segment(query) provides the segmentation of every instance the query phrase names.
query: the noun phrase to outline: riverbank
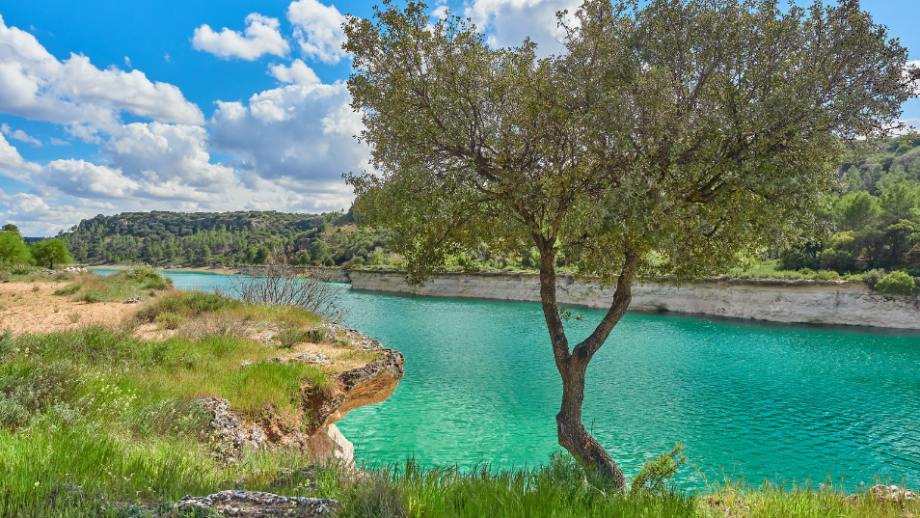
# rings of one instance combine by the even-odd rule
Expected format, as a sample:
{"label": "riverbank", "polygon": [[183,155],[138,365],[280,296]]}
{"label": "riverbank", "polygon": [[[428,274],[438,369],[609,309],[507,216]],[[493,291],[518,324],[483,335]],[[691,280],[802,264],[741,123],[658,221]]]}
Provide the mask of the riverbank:
{"label": "riverbank", "polygon": [[[631,310],[709,315],[722,317],[790,323],[827,324],[920,330],[920,298],[914,296],[884,295],[871,290],[863,282],[767,279],[712,279],[676,286],[664,283],[645,282],[634,285]],[[430,297],[482,299],[539,302],[539,277],[535,274],[480,273],[476,274],[452,273],[439,275],[420,285],[407,285],[404,272],[392,271],[350,270],[349,276],[353,289],[373,292],[398,293]],[[557,298],[560,304],[596,308],[608,308],[612,300],[614,287],[603,288],[592,282],[568,276],[557,280]]]}
{"label": "riverbank", "polygon": [[[238,274],[241,270],[237,267],[223,267],[210,266],[206,267],[156,267],[157,270],[166,271],[225,275],[230,274]],[[132,264],[114,263],[103,263],[99,264],[86,265],[87,268],[92,269],[116,270],[121,271],[129,270],[137,266]]]}
{"label": "riverbank", "polygon": [[0,337],[0,516],[186,516],[189,509],[174,506],[186,495],[218,493],[223,490],[271,491],[315,511],[317,507],[303,499],[307,476],[295,480],[290,474],[309,466],[328,466],[344,478],[358,476],[352,446],[334,424],[356,408],[388,399],[403,375],[403,355],[358,332],[332,324],[299,307],[246,304],[214,294],[174,290],[168,278],[148,267],[111,275],[37,275],[27,281],[0,284],[0,319],[6,330]]}

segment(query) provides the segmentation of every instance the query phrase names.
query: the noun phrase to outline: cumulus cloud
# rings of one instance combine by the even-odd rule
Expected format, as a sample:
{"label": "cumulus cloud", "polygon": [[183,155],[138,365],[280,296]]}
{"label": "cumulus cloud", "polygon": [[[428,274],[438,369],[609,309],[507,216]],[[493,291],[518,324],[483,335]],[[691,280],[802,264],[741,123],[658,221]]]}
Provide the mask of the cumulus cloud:
{"label": "cumulus cloud", "polygon": [[207,25],[203,25],[195,29],[192,41],[193,48],[213,54],[223,59],[236,58],[252,61],[266,54],[285,56],[291,48],[279,32],[279,21],[275,18],[266,17],[257,13],[252,13],[245,18],[247,26],[243,33],[225,28],[218,34]]}
{"label": "cumulus cloud", "polygon": [[0,171],[4,172],[8,172],[20,167],[25,163],[23,159],[16,148],[7,141],[1,133],[0,136]]}
{"label": "cumulus cloud", "polygon": [[295,27],[294,34],[304,55],[328,64],[337,64],[346,54],[341,47],[345,40],[345,36],[341,26],[347,19],[333,6],[327,6],[315,0],[298,0],[291,3],[287,12],[287,17]]}
{"label": "cumulus cloud", "polygon": [[79,204],[79,207],[73,205],[59,203],[57,199],[49,203],[44,194],[34,193],[20,193],[11,195],[0,190],[0,204],[7,206],[5,211],[0,210],[0,217],[4,221],[16,224],[25,235],[54,235],[60,230],[68,228],[82,219],[86,219],[98,213],[98,209],[111,211],[116,206],[109,204],[103,204],[99,203],[90,205]]}
{"label": "cumulus cloud", "polygon": [[139,187],[138,183],[124,176],[120,170],[105,166],[98,165],[82,160],[69,159],[52,161],[39,173],[35,175],[36,179],[47,185],[55,188],[65,194],[80,198],[124,198],[130,196]]}
{"label": "cumulus cloud", "polygon": [[315,72],[300,59],[296,59],[289,67],[284,65],[275,65],[270,67],[270,74],[283,83],[295,83],[303,85],[308,85],[321,83]]}
{"label": "cumulus cloud", "polygon": [[98,131],[113,132],[120,128],[120,115],[121,111],[163,122],[198,124],[204,123],[203,114],[197,106],[185,99],[179,88],[170,84],[151,81],[139,70],[127,72],[114,67],[102,70],[92,65],[88,57],[75,54],[60,62],[42,46],[33,35],[14,27],[7,27],[0,16],[0,111],[17,116],[63,124],[74,134],[86,140],[96,140]]}
{"label": "cumulus cloud", "polygon": [[126,126],[118,136],[112,138],[103,148],[104,152],[111,157],[110,165],[121,170],[126,177],[146,183],[145,191],[157,197],[172,197],[187,198],[192,191],[220,192],[236,182],[232,168],[209,163],[210,156],[206,150],[208,133],[205,129],[198,126],[155,123],[134,123]]}
{"label": "cumulus cloud", "polygon": [[41,141],[29,135],[20,129],[12,130],[8,124],[4,123],[0,126],[0,133],[14,139],[31,144],[37,147],[41,147],[42,145]]}
{"label": "cumulus cloud", "polygon": [[556,12],[565,10],[573,14],[582,2],[575,0],[473,0],[465,9],[464,15],[472,19],[474,23],[488,34],[488,40],[491,45],[504,47],[520,45],[528,37],[538,44],[538,54],[543,55],[556,54],[562,51],[562,43],[565,33],[557,24]]}
{"label": "cumulus cloud", "polygon": [[344,83],[322,84],[313,80],[306,66],[296,63],[289,68],[272,70],[276,77],[289,81],[306,78],[308,82],[288,85],[256,94],[250,98],[247,106],[239,102],[220,102],[210,122],[212,133],[210,143],[218,151],[235,156],[237,166],[243,175],[285,182],[288,186],[300,185],[303,190],[308,191],[320,183],[333,181],[340,182],[341,173],[358,170],[365,166],[368,156],[367,148],[351,137],[361,129],[360,117],[349,108],[350,97]]}

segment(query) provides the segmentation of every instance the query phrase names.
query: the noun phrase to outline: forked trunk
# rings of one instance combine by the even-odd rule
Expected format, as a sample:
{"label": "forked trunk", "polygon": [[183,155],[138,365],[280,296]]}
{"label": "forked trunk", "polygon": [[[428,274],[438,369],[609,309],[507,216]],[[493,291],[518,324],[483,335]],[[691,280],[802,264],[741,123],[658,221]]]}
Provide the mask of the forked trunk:
{"label": "forked trunk", "polygon": [[554,260],[551,247],[544,241],[541,250],[541,301],[553,347],[555,361],[563,382],[563,395],[561,408],[556,418],[559,444],[575,457],[589,474],[603,480],[617,489],[625,488],[625,478],[623,472],[599,443],[585,428],[582,421],[582,406],[584,398],[586,371],[592,357],[603,344],[616,324],[625,312],[631,300],[631,284],[639,260],[636,254],[627,254],[610,309],[591,335],[570,351],[556,298],[556,280]]}
{"label": "forked trunk", "polygon": [[590,474],[599,478],[619,489],[625,487],[625,477],[622,471],[607,452],[585,428],[582,421],[582,405],[584,397],[586,362],[579,362],[577,357],[571,355],[569,365],[565,372],[561,372],[563,383],[563,395],[561,409],[556,418],[559,444],[575,457]]}

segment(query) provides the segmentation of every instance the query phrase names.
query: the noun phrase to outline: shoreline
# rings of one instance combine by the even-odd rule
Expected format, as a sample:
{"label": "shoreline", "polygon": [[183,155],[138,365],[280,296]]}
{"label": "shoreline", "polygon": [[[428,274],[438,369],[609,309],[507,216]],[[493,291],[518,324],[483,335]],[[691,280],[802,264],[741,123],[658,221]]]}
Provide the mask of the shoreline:
{"label": "shoreline", "polygon": [[[194,273],[219,275],[240,274],[240,269],[235,267],[234,268],[222,267],[178,267],[172,268],[152,267],[160,271],[167,272]],[[119,263],[117,264],[103,264],[85,265],[86,269],[120,270],[120,271],[132,269],[136,265]]]}

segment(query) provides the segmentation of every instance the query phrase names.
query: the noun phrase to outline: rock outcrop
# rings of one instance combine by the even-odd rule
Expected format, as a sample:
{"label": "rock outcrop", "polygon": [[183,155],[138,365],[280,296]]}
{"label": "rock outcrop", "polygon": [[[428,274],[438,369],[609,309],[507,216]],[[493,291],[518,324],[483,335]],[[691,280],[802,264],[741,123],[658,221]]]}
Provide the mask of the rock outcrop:
{"label": "rock outcrop", "polygon": [[187,496],[183,498],[175,505],[175,509],[182,513],[194,513],[198,511],[210,512],[225,516],[249,518],[290,517],[304,518],[325,517],[333,513],[338,504],[335,500],[299,497],[286,497],[268,493],[252,491],[227,490],[203,497],[195,497]]}
{"label": "rock outcrop", "polygon": [[[392,394],[404,374],[404,356],[397,351],[383,347],[379,342],[355,331],[327,323],[330,330],[344,336],[361,351],[373,355],[377,358],[359,367],[331,375],[334,381],[332,389],[316,390],[309,386],[303,387],[297,427],[280,421],[269,412],[256,422],[249,421],[231,409],[229,400],[216,397],[202,398],[198,403],[202,411],[210,416],[209,437],[212,451],[219,460],[231,463],[238,462],[244,449],[263,450],[282,448],[308,452],[312,463],[319,464],[335,463],[346,472],[357,472],[353,446],[342,434],[334,424],[355,408],[384,401]],[[327,364],[329,358],[320,354],[295,356],[284,361],[305,361],[310,363]]]}
{"label": "rock outcrop", "polygon": [[[871,290],[864,283],[769,279],[765,280],[711,279],[677,286],[664,283],[645,282],[634,285],[631,310],[668,312],[781,322],[863,326],[908,329],[920,329],[920,296],[885,295]],[[489,299],[539,302],[539,277],[532,274],[483,273],[477,274],[447,274],[436,276],[421,285],[408,285],[404,272],[352,270],[350,274],[353,289],[378,292],[392,292],[434,297]],[[615,287],[601,287],[587,280],[563,276],[557,280],[557,297],[559,304],[609,308]]]}

